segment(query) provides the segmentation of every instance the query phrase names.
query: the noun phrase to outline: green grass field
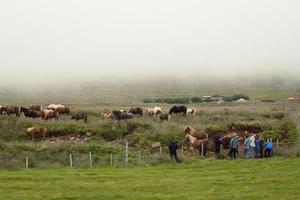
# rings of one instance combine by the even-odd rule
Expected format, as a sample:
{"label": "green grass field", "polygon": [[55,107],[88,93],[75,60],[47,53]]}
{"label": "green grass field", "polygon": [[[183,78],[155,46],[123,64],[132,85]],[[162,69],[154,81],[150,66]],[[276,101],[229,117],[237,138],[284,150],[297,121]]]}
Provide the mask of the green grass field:
{"label": "green grass field", "polygon": [[300,195],[300,158],[274,158],[267,160],[235,160],[237,161],[223,160],[218,161],[212,160],[201,160],[191,163],[183,163],[179,164],[171,163],[155,167],[127,168],[92,168],[71,169],[65,168],[57,170],[24,169],[16,171],[0,171],[0,199],[11,200],[32,200],[49,199],[53,200],[72,199],[147,199],[152,200],[161,199],[165,200],[172,199],[190,200],[207,199],[289,199],[299,199]]}

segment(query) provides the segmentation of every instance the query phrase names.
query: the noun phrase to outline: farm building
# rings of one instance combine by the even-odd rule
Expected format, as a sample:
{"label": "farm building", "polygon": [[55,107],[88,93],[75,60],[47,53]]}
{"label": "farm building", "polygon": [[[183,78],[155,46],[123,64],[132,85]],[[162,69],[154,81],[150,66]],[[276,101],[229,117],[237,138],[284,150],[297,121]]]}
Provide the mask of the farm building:
{"label": "farm building", "polygon": [[202,99],[203,102],[213,102],[218,103],[219,102],[223,102],[224,96],[218,95],[215,95],[211,96],[203,96]]}

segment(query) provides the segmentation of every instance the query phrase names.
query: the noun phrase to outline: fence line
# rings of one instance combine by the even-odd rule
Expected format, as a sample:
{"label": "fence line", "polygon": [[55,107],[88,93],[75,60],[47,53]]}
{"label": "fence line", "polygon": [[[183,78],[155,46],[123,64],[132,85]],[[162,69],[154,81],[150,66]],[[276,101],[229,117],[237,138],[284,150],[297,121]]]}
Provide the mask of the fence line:
{"label": "fence line", "polygon": [[[65,163],[62,160],[60,167],[68,167],[72,168],[77,167],[101,167],[99,166],[116,167],[140,166],[157,164],[165,162],[170,162],[169,152],[167,148],[162,147],[158,149],[154,149],[150,150],[148,149],[135,151],[125,147],[125,149],[123,152],[103,154],[94,152],[88,152],[86,155],[82,154],[70,153]],[[295,144],[299,144],[299,142],[286,141],[288,142],[281,142],[275,145],[274,144],[273,155],[276,156],[280,156],[291,155],[293,152],[293,148]],[[25,168],[32,168],[41,166],[49,168],[53,167],[53,165],[49,164],[49,160],[37,160],[36,157],[25,156]],[[179,155],[179,159],[190,160],[194,160],[200,158],[200,156],[204,156],[204,146],[199,149],[200,151],[198,155],[193,153],[189,151],[184,151],[184,147],[182,145],[178,152],[182,151]],[[227,157],[229,150],[222,147],[220,154],[222,158]],[[211,151],[207,157],[214,158],[214,156]],[[24,167],[24,159],[23,164],[15,167]],[[240,157],[242,157],[242,151],[240,151]],[[48,165],[42,164],[44,163]]]}

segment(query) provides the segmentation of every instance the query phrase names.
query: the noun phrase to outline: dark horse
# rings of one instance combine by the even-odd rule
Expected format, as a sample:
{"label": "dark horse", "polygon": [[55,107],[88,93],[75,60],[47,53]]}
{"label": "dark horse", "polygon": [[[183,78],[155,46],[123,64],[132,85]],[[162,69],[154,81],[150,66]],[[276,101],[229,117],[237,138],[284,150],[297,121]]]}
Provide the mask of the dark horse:
{"label": "dark horse", "polygon": [[75,114],[70,118],[75,120],[77,121],[80,120],[84,120],[82,121],[87,122],[87,115],[85,113],[79,112]]}
{"label": "dark horse", "polygon": [[134,118],[134,115],[131,113],[124,112],[120,111],[112,111],[112,113],[116,116],[117,120],[123,120],[130,119]]}
{"label": "dark horse", "polygon": [[40,117],[38,113],[37,114],[38,111],[28,109],[24,107],[21,107],[20,110],[21,115],[23,113],[25,117],[35,118]]}
{"label": "dark horse", "polygon": [[183,113],[184,115],[187,114],[187,107],[185,106],[176,106],[176,105],[172,107],[169,112],[170,115],[174,113],[174,114]]}

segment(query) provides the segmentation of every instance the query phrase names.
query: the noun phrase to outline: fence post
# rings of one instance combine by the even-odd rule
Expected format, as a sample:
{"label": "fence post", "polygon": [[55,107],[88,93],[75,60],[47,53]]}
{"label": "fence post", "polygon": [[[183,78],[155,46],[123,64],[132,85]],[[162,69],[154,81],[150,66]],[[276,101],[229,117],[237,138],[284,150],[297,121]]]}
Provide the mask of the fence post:
{"label": "fence post", "polygon": [[26,169],[30,168],[29,167],[29,163],[28,165],[29,161],[28,163],[28,157],[26,157],[25,164]]}
{"label": "fence post", "polygon": [[125,164],[127,167],[128,163],[128,141],[126,138],[126,147],[125,152],[126,150],[125,155]]}
{"label": "fence post", "polygon": [[111,152],[110,157],[110,166],[113,166],[113,154]]}
{"label": "fence post", "polygon": [[93,166],[92,159],[92,154],[93,153],[89,152],[89,163],[91,168]]}
{"label": "fence post", "polygon": [[160,154],[162,154],[162,147],[160,147]]}
{"label": "fence post", "polygon": [[73,168],[73,165],[72,154],[69,154],[70,163],[70,167]]}
{"label": "fence post", "polygon": [[204,145],[205,144],[201,143],[201,156],[204,156]]}
{"label": "fence post", "polygon": [[184,148],[183,144],[181,149],[182,157],[184,157]]}
{"label": "fence post", "polygon": [[224,145],[220,144],[220,155],[218,156],[223,155],[223,146]]}
{"label": "fence post", "polygon": [[139,166],[141,163],[141,151],[139,151],[138,154]]}
{"label": "fence post", "polygon": [[276,151],[278,157],[279,149],[279,141],[277,137],[276,144]]}

